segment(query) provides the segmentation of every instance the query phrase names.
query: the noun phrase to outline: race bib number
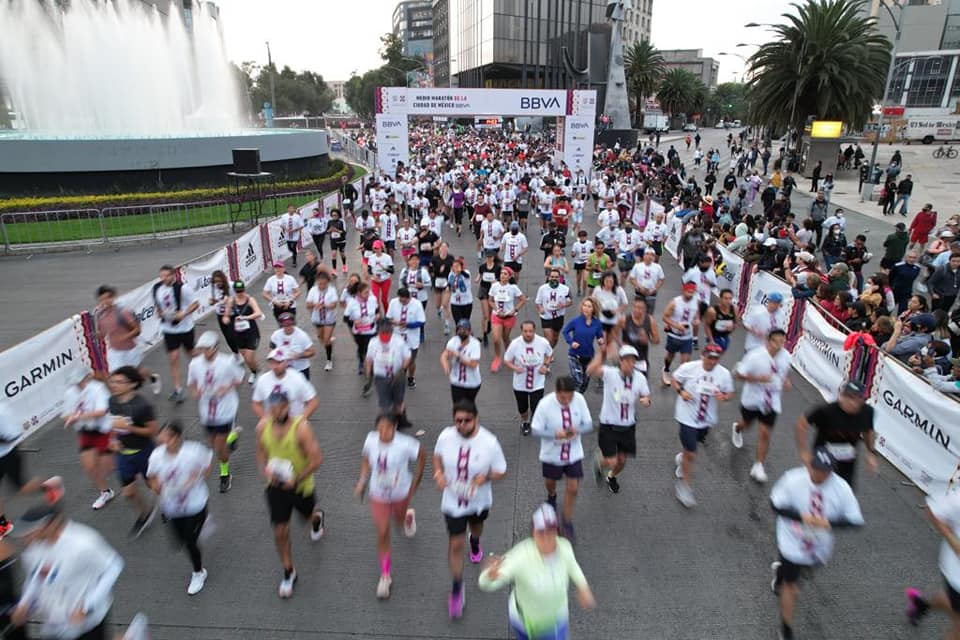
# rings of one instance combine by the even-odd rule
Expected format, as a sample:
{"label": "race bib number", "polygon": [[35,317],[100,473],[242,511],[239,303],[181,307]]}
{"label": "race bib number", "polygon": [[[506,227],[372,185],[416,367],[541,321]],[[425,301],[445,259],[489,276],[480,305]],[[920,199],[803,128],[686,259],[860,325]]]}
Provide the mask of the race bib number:
{"label": "race bib number", "polygon": [[851,443],[826,443],[826,447],[837,461],[850,461],[856,459],[856,448]]}
{"label": "race bib number", "polygon": [[447,280],[439,277],[434,280],[434,284],[435,288],[446,288],[447,284]]}
{"label": "race bib number", "polygon": [[331,239],[338,240],[341,236],[340,232],[336,231],[331,231],[330,234]]}
{"label": "race bib number", "polygon": [[237,332],[243,332],[249,329],[251,323],[247,320],[239,319],[239,318],[234,321],[234,330]]}
{"label": "race bib number", "polygon": [[710,382],[703,380],[701,380],[698,385],[698,389],[697,390],[699,394],[704,395],[712,396],[716,394],[718,390],[717,386]]}
{"label": "race bib number", "polygon": [[715,323],[715,327],[717,331],[726,332],[731,332],[734,328],[734,320],[719,320]]}
{"label": "race bib number", "polygon": [[481,277],[482,281],[491,283],[495,281],[496,277],[495,273],[491,272],[484,272]]}
{"label": "race bib number", "polygon": [[505,303],[510,300],[510,296],[508,292],[502,291],[496,294],[495,299],[498,302]]}
{"label": "race bib number", "polygon": [[351,204],[351,200],[349,199],[344,199],[343,202],[344,205],[348,205]]}

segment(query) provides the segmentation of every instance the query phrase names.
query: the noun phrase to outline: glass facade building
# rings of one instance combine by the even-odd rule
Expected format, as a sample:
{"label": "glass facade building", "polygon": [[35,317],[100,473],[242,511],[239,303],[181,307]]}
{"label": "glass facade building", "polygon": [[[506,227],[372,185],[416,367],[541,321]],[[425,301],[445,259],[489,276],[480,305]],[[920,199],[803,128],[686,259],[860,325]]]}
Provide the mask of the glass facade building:
{"label": "glass facade building", "polygon": [[960,112],[960,50],[945,50],[939,51],[915,52],[897,56],[891,83],[887,93],[887,104],[901,105],[908,108],[949,109],[952,112]]}

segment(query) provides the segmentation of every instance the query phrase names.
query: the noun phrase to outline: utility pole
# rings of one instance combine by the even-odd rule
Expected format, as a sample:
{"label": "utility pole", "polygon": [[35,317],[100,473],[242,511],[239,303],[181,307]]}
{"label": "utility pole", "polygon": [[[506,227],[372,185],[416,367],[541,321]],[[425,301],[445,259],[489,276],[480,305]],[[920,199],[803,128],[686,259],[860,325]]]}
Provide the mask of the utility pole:
{"label": "utility pole", "polygon": [[890,55],[891,56],[881,101],[873,144],[869,167],[868,182],[873,183],[879,144],[884,118],[883,108],[887,103],[889,89],[896,65],[896,54],[901,35],[901,31],[903,15],[903,4],[896,0],[892,1],[899,10],[899,19],[895,18],[892,11],[885,0],[880,0],[880,4],[889,14],[895,30],[894,42]]}
{"label": "utility pole", "polygon": [[275,69],[273,65],[269,41],[267,41],[266,45],[268,57],[269,77],[270,81],[271,105],[274,114],[277,114],[277,109],[275,89]]}

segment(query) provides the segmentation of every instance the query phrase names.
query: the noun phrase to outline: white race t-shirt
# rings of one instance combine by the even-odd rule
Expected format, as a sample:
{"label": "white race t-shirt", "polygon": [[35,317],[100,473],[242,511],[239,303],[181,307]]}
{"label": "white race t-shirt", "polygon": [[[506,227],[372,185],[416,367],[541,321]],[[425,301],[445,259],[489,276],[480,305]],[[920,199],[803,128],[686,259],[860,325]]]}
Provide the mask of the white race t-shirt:
{"label": "white race t-shirt", "polygon": [[198,403],[199,415],[202,424],[206,426],[223,425],[233,425],[239,406],[239,397],[235,386],[231,386],[230,390],[221,395],[216,395],[215,390],[241,382],[245,373],[233,357],[222,353],[217,353],[212,362],[203,355],[195,356],[188,365],[187,386],[197,386],[200,392]]}
{"label": "white race t-shirt", "polygon": [[542,336],[534,335],[533,340],[529,343],[524,340],[523,335],[513,339],[504,354],[504,360],[522,368],[522,373],[513,372],[513,390],[527,392],[544,389],[545,375],[539,371],[546,359],[552,356],[553,350],[548,340]]}
{"label": "white race t-shirt", "polygon": [[791,364],[791,355],[785,348],[780,350],[775,357],[771,356],[766,345],[762,345],[748,352],[737,365],[735,370],[737,374],[748,376],[761,376],[772,375],[771,381],[766,383],[745,381],[741,394],[741,405],[746,408],[766,413],[773,412],[778,414],[782,412],[782,406],[781,397],[784,383],[788,376]]}
{"label": "white race t-shirt", "polygon": [[747,330],[745,338],[745,351],[747,352],[765,343],[767,335],[772,329],[777,328],[786,331],[787,327],[787,317],[782,307],[777,309],[772,315],[765,305],[753,305],[743,316],[742,323]]}
{"label": "white race t-shirt", "polygon": [[316,395],[316,391],[312,385],[299,371],[288,368],[283,377],[279,379],[272,370],[261,374],[257,378],[251,398],[253,402],[265,402],[271,393],[275,391],[281,391],[287,394],[289,401],[289,415],[294,417],[303,415],[305,404],[313,399]]}
{"label": "white race t-shirt", "polygon": [[75,422],[72,426],[78,431],[90,431],[104,433],[110,432],[112,428],[109,408],[110,392],[106,385],[99,381],[90,379],[86,383],[82,389],[75,385],[68,388],[65,394],[62,415],[66,417],[75,413],[85,413],[107,411],[104,416]]}
{"label": "white race t-shirt", "polygon": [[289,242],[295,242],[300,240],[300,233],[304,226],[303,220],[299,213],[286,213],[281,216],[280,221],[285,233],[285,240]]}
{"label": "white race t-shirt", "polygon": [[705,371],[700,360],[684,363],[674,372],[673,377],[685,390],[692,394],[691,400],[685,401],[678,393],[675,408],[675,418],[680,424],[699,429],[709,428],[717,424],[717,412],[718,402],[715,393],[733,393],[734,387],[732,376],[726,368],[718,364],[710,371]]}
{"label": "white race t-shirt", "polygon": [[318,285],[314,285],[309,291],[306,299],[308,303],[318,305],[313,308],[311,314],[311,321],[316,325],[332,325],[336,323],[338,297],[336,289],[331,283],[324,290],[320,290]]}
{"label": "white race t-shirt", "polygon": [[476,361],[480,359],[482,349],[480,341],[473,336],[469,337],[465,346],[458,336],[454,336],[446,344],[446,350],[456,355],[449,358],[451,368],[449,378],[452,386],[473,389],[481,386],[480,366],[469,367],[460,363],[460,356],[471,361]]}
{"label": "white race t-shirt", "polygon": [[379,234],[384,241],[394,241],[396,240],[399,223],[397,215],[391,212],[390,214],[385,213],[381,215],[380,220],[381,233]]}
{"label": "white race t-shirt", "polygon": [[496,437],[483,427],[478,425],[475,434],[468,439],[462,437],[454,426],[446,427],[438,437],[433,454],[440,457],[447,485],[442,494],[441,509],[442,513],[448,516],[455,517],[477,514],[492,506],[492,485],[489,481],[478,487],[473,484],[473,479],[480,474],[489,477],[491,472],[506,473],[507,466],[503,451]]}
{"label": "white race t-shirt", "polygon": [[420,345],[420,328],[410,328],[399,326],[399,323],[425,323],[426,319],[422,304],[417,299],[411,298],[406,305],[402,304],[399,298],[394,298],[389,303],[386,317],[394,326],[394,333],[406,341],[407,347],[411,350],[417,350]]}
{"label": "white race t-shirt", "polygon": [[294,277],[288,274],[284,274],[279,278],[275,275],[271,275],[264,284],[263,292],[271,295],[274,302],[290,302],[289,308],[294,309],[296,305],[295,291],[298,287],[298,283]]}
{"label": "white race t-shirt", "polygon": [[508,317],[515,311],[519,298],[523,295],[522,291],[517,285],[508,283],[504,285],[499,282],[496,282],[491,285],[489,292],[489,299],[491,302],[493,313],[502,317]]}
{"label": "white race t-shirt", "polygon": [[716,274],[712,268],[702,271],[695,266],[685,272],[682,279],[683,283],[693,282],[697,285],[696,297],[700,303],[709,303],[711,299],[712,293],[717,286]]}
{"label": "white race t-shirt", "polygon": [[653,262],[649,265],[642,262],[637,262],[632,268],[629,276],[637,282],[638,287],[645,289],[655,289],[656,286],[665,279],[665,274],[660,264]]}
{"label": "white race t-shirt", "polygon": [[[177,324],[172,323],[174,316],[178,310],[173,287],[161,284],[156,290],[155,296],[158,304],[158,310],[161,320],[161,329],[162,333],[177,334],[187,333],[194,329],[194,320],[192,314],[186,314]],[[181,295],[181,302],[179,310],[184,311],[197,300],[195,292],[188,285],[183,284],[180,291]]]}
{"label": "white race t-shirt", "polygon": [[376,331],[376,318],[379,307],[377,298],[371,294],[367,298],[354,297],[347,302],[344,312],[344,316],[353,322],[353,334],[360,334],[373,335]]}
{"label": "white race t-shirt", "polygon": [[412,482],[412,475],[409,464],[417,460],[420,450],[420,443],[416,438],[397,432],[391,442],[387,443],[382,442],[377,431],[371,431],[366,437],[362,451],[363,455],[369,462],[371,475],[369,479],[368,492],[371,499],[383,502],[395,502],[404,500],[408,495]]}
{"label": "white race t-shirt", "polygon": [[538,314],[540,317],[547,320],[559,317],[564,317],[566,309],[571,299],[568,285],[560,283],[556,288],[551,288],[548,282],[539,287],[535,299],[535,304],[543,308],[543,312]]}
{"label": "white race t-shirt", "polygon": [[209,494],[204,473],[214,459],[212,450],[197,442],[184,440],[177,455],[170,455],[166,445],[159,445],[149,456],[147,478],[156,478],[161,482],[160,505],[164,515],[173,518],[195,515],[205,508],[209,498]]}
{"label": "white race t-shirt", "polygon": [[288,334],[282,328],[273,332],[270,337],[270,343],[276,347],[284,351],[287,355],[288,366],[298,371],[303,371],[309,369],[310,363],[310,359],[306,357],[290,360],[291,354],[300,354],[312,347],[312,340],[308,334],[298,327],[293,327],[292,332]]}
{"label": "white race t-shirt", "polygon": [[374,254],[369,255],[368,264],[373,280],[377,282],[384,282],[390,279],[393,274],[388,270],[393,267],[393,261],[391,257],[385,253],[378,255]]}
{"label": "white race t-shirt", "polygon": [[385,343],[377,336],[369,342],[366,354],[366,360],[372,363],[374,377],[389,378],[397,375],[404,369],[404,361],[410,357],[411,353],[403,337],[392,333],[389,340]]}
{"label": "white race t-shirt", "polygon": [[575,264],[586,264],[589,256],[594,251],[594,246],[592,241],[588,240],[581,242],[578,240],[571,245],[571,253]]}
{"label": "white race t-shirt", "polygon": [[482,245],[485,250],[496,250],[500,248],[501,238],[503,236],[504,230],[502,223],[495,219],[491,221],[484,220],[481,224],[481,229]]}
{"label": "white race t-shirt", "polygon": [[502,239],[503,258],[505,262],[515,262],[522,265],[523,259],[521,253],[528,248],[528,242],[525,236],[521,233],[513,234],[508,232]]}
{"label": "white race t-shirt", "polygon": [[[561,405],[555,392],[545,395],[538,404],[531,423],[531,432],[541,439],[539,461],[558,466],[564,466],[583,459],[584,453],[580,435],[593,429],[591,414],[584,396],[578,392],[574,392],[570,404],[566,406]],[[575,428],[579,433],[575,437],[560,440],[556,438],[558,430]]]}
{"label": "white race t-shirt", "polygon": [[629,427],[636,424],[636,401],[642,397],[648,397],[650,393],[646,378],[641,371],[634,370],[630,377],[624,377],[617,366],[604,365],[602,370],[603,388],[603,397],[600,414],[600,424],[622,427]]}

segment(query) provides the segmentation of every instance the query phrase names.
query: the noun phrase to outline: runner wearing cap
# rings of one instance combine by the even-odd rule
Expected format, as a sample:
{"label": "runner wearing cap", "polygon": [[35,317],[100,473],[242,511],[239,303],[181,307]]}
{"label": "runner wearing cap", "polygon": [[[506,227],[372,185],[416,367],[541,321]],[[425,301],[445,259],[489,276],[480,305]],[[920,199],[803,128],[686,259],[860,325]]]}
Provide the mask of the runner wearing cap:
{"label": "runner wearing cap", "polygon": [[267,482],[266,495],[276,545],[283,569],[283,575],[277,594],[282,598],[291,598],[298,575],[293,563],[290,536],[290,519],[294,510],[311,523],[310,538],[316,543],[324,534],[324,511],[317,507],[314,489],[314,473],[322,462],[322,452],[305,415],[293,415],[291,401],[283,390],[275,390],[270,393],[267,402],[269,409],[257,425],[257,461],[259,470]]}
{"label": "runner wearing cap", "polygon": [[393,259],[384,252],[384,245],[382,240],[375,240],[372,245],[373,251],[367,262],[367,267],[371,279],[370,283],[372,292],[379,302],[381,308],[386,309],[389,298],[389,294],[392,283],[392,275],[394,271]]}
{"label": "runner wearing cap", "polygon": [[693,350],[694,329],[699,323],[699,306],[696,297],[696,283],[689,282],[683,284],[681,295],[674,298],[670,301],[664,311],[662,318],[667,339],[662,381],[665,386],[671,385],[670,370],[675,354],[679,353],[681,366],[689,361]]}
{"label": "runner wearing cap", "polygon": [[566,483],[562,514],[562,533],[569,541],[575,541],[573,522],[574,507],[583,473],[582,462],[584,455],[581,435],[594,429],[589,408],[583,395],[576,391],[576,383],[571,376],[561,376],[555,380],[555,392],[545,396],[537,406],[531,425],[531,432],[541,439],[539,457],[541,462],[548,503],[557,508],[557,483],[566,476]]}
{"label": "runner wearing cap", "polygon": [[648,312],[652,314],[655,310],[657,295],[665,280],[665,275],[663,269],[656,261],[656,253],[650,246],[644,249],[642,261],[633,265],[629,275],[629,282],[633,285],[636,298],[643,298],[646,302]]}
{"label": "runner wearing cap", "polygon": [[310,380],[310,359],[317,354],[309,335],[303,330],[296,326],[295,316],[289,312],[284,312],[279,315],[280,328],[271,333],[269,343],[271,349],[281,349],[286,355],[288,366],[302,374],[305,379]]}
{"label": "runner wearing cap", "polygon": [[[368,433],[363,446],[359,479],[353,492],[361,498],[365,489],[368,493],[371,513],[377,532],[377,547],[380,575],[376,592],[378,599],[389,598],[392,583],[391,570],[390,527],[391,519],[403,527],[404,535],[409,538],[414,536],[417,530],[415,509],[408,507],[422,479],[426,460],[425,450],[416,438],[397,432],[398,425],[396,417],[391,414],[381,414],[376,418],[375,430]],[[415,463],[415,470],[411,474],[410,463]]]}
{"label": "runner wearing cap", "polygon": [[248,383],[253,384],[256,380],[256,376],[259,365],[257,361],[256,354],[260,341],[260,334],[257,320],[262,320],[264,316],[256,300],[248,295],[243,281],[237,280],[233,285],[234,294],[227,302],[222,321],[232,323],[234,339],[245,364],[250,372]]}
{"label": "runner wearing cap", "polygon": [[[404,398],[406,387],[404,377],[411,360],[411,352],[404,336],[396,333],[390,319],[381,319],[378,324],[377,337],[369,342],[365,363],[367,380],[372,380],[377,392],[379,409],[383,413],[392,413],[402,417],[402,421],[406,427],[407,422],[405,413]],[[363,389],[363,396],[369,395],[369,386],[365,385]]]}
{"label": "runner wearing cap", "polygon": [[[158,447],[151,453],[146,477],[149,485],[157,495],[161,510],[173,530],[177,540],[186,547],[191,560],[193,570],[187,593],[193,596],[202,590],[207,576],[198,542],[208,514],[207,510],[209,495],[206,483],[210,473],[213,452],[202,444],[183,440],[182,425],[175,421],[166,424],[161,428]],[[223,476],[221,476],[221,492],[224,492]]]}
{"label": "runner wearing cap", "polygon": [[274,261],[273,266],[274,274],[267,279],[264,285],[262,293],[267,303],[271,306],[274,317],[278,320],[281,313],[285,312],[296,313],[296,299],[299,294],[299,288],[296,279],[285,272],[285,264],[281,261]]}
{"label": "runner wearing cap", "polygon": [[780,329],[773,329],[768,335],[766,344],[748,352],[735,368],[735,377],[745,383],[741,393],[740,411],[741,419],[733,422],[731,436],[733,446],[738,449],[743,447],[742,432],[750,428],[755,420],[760,424],[755,461],[750,471],[750,477],[758,483],[765,483],[767,479],[764,464],[769,450],[770,438],[776,419],[782,411],[782,391],[792,388],[789,376],[791,361],[790,353],[785,349],[786,333]]}
{"label": "runner wearing cap", "polygon": [[612,342],[607,348],[599,348],[585,371],[588,376],[597,378],[603,383],[603,396],[599,419],[598,444],[594,462],[594,474],[598,487],[604,480],[612,493],[619,493],[620,487],[617,476],[623,471],[628,457],[636,458],[636,406],[649,407],[651,403],[649,390],[645,376],[636,369],[638,353],[633,346],[622,345],[617,352],[618,360],[616,364],[605,364],[604,359],[608,348],[612,351],[615,346]]}
{"label": "runner wearing cap", "polygon": [[411,292],[405,287],[401,286],[397,293],[397,297],[390,301],[385,318],[393,328],[393,332],[404,341],[409,351],[409,360],[405,367],[407,379],[407,386],[412,389],[416,387],[416,360],[421,341],[422,328],[427,323],[423,308],[419,301],[411,297]]}
{"label": "runner wearing cap", "polygon": [[[93,485],[98,489],[99,495],[91,507],[95,510],[101,509],[115,497],[114,491],[110,487],[107,479],[113,467],[112,452],[110,446],[111,419],[109,415],[110,391],[104,383],[94,378],[91,371],[84,369],[77,373],[65,395],[62,415],[65,427],[72,427],[77,431],[79,453],[81,466]],[[8,416],[2,416],[4,410],[0,404],[0,419],[6,420]]]}
{"label": "runner wearing cap", "polygon": [[526,236],[520,231],[520,227],[517,221],[510,222],[509,233],[504,234],[501,240],[501,247],[504,264],[518,274],[522,271],[523,261],[523,257],[527,252],[529,248],[528,242]]}
{"label": "runner wearing cap", "polygon": [[24,536],[26,547],[21,556],[25,578],[21,599],[11,614],[11,623],[21,628],[29,618],[40,622],[39,637],[67,640],[110,638],[108,618],[113,602],[113,589],[124,567],[124,560],[95,529],[66,518],[56,505],[29,508],[17,522],[18,535]]}
{"label": "runner wearing cap", "polygon": [[557,537],[557,514],[551,505],[542,505],[532,514],[532,536],[520,542],[501,557],[492,558],[480,574],[479,585],[483,591],[492,591],[514,584],[508,600],[508,615],[511,628],[517,638],[526,640],[545,639],[566,640],[569,627],[568,587],[571,582],[576,586],[579,605],[585,609],[592,609],[596,604],[591,590],[574,554],[571,542]]}
{"label": "runner wearing cap", "polygon": [[745,312],[742,319],[742,324],[746,330],[745,343],[745,353],[763,345],[767,336],[774,328],[786,331],[789,318],[782,309],[783,297],[779,292],[773,292],[768,294],[763,304],[754,305]]}
{"label": "runner wearing cap", "polygon": [[512,385],[521,422],[521,431],[523,435],[530,435],[530,414],[535,412],[538,404],[543,395],[546,375],[549,371],[553,356],[553,349],[548,340],[535,334],[535,324],[531,321],[524,321],[521,325],[521,334],[511,342],[504,355],[504,365],[513,372]]}
{"label": "runner wearing cap", "polygon": [[676,497],[684,507],[691,508],[697,505],[692,488],[693,471],[698,443],[704,442],[711,428],[718,423],[718,402],[731,400],[735,391],[733,379],[729,371],[718,363],[723,352],[718,345],[705,345],[701,360],[684,363],[674,373],[672,384],[678,395],[675,405],[675,418],[679,426],[679,435],[682,451],[675,456],[677,482],[675,488]]}
{"label": "runner wearing cap", "polygon": [[[338,253],[342,264],[342,272],[347,274],[348,270],[346,255],[347,235],[347,229],[345,224],[338,209],[335,208],[330,211],[330,220],[327,227],[327,232],[330,241],[331,257],[331,262],[334,274],[337,270],[337,265]],[[352,203],[347,211],[352,211]]]}
{"label": "runner wearing cap", "polygon": [[835,470],[853,488],[856,465],[858,444],[863,441],[867,449],[867,466],[875,474],[879,468],[875,449],[874,408],[866,403],[864,386],[850,380],[844,384],[836,401],[818,406],[797,421],[796,430],[796,441],[801,460],[808,464],[812,456],[808,433],[811,426],[816,429],[812,447],[822,446],[829,450],[836,462]]}
{"label": "runner wearing cap", "polygon": [[324,371],[331,371],[333,367],[333,355],[334,333],[337,317],[338,295],[335,287],[331,282],[331,275],[325,270],[321,268],[317,273],[316,282],[307,294],[306,305],[311,312],[311,321],[316,329],[318,339],[324,348],[326,359]]}
{"label": "runner wearing cap", "polygon": [[421,267],[428,267],[433,259],[434,253],[440,241],[440,237],[430,228],[429,220],[425,218],[420,221],[420,229],[417,238],[417,243],[419,262]]}
{"label": "runner wearing cap", "polygon": [[801,576],[826,563],[832,555],[834,543],[833,529],[862,526],[864,521],[858,502],[850,486],[833,471],[834,459],[825,447],[817,447],[812,453],[806,465],[789,470],[773,486],[769,500],[777,516],[776,537],[779,559],[771,564],[773,575],[771,589],[779,596],[781,620],[779,636],[782,640],[794,640],[793,623],[794,611],[799,590],[798,583]]}
{"label": "runner wearing cap", "polygon": [[442,492],[441,511],[444,516],[449,537],[448,560],[453,583],[448,602],[448,613],[451,618],[461,618],[464,606],[463,571],[466,533],[469,527],[469,555],[471,563],[478,564],[483,560],[480,538],[493,501],[492,484],[506,476],[507,466],[503,451],[495,435],[480,425],[476,406],[471,400],[463,399],[455,403],[453,409],[453,425],[443,429],[437,439],[433,455],[434,480]]}
{"label": "runner wearing cap", "polygon": [[451,384],[451,397],[454,404],[463,398],[474,402],[479,391],[482,382],[479,365],[482,349],[480,341],[471,335],[471,325],[469,320],[463,319],[456,323],[456,335],[450,338],[440,356],[441,365]]}
{"label": "runner wearing cap", "polygon": [[218,351],[218,341],[215,332],[207,331],[197,341],[198,354],[189,365],[187,383],[193,396],[198,399],[200,423],[205,427],[211,448],[216,452],[219,462],[219,493],[227,493],[232,488],[232,477],[229,470],[230,451],[235,447],[239,431],[236,427],[236,419],[239,403],[237,388],[243,381],[243,371],[231,357]]}
{"label": "runner wearing cap", "polygon": [[909,621],[913,626],[933,608],[946,612],[951,617],[951,629],[945,637],[956,638],[960,632],[960,554],[960,493],[952,491],[941,497],[927,496],[925,512],[936,531],[943,537],[939,557],[939,568],[944,580],[944,587],[932,597],[925,597],[920,590],[912,587],[904,590],[908,601],[907,616]]}
{"label": "runner wearing cap", "polygon": [[365,370],[364,363],[369,342],[376,333],[376,324],[382,312],[377,299],[372,293],[369,283],[361,282],[357,286],[356,294],[347,302],[344,312],[344,318],[350,322],[351,330],[357,349],[358,375],[363,375]]}
{"label": "runner wearing cap", "polygon": [[269,353],[267,359],[270,370],[259,376],[253,390],[251,397],[251,407],[258,419],[263,419],[266,414],[265,403],[271,393],[276,392],[283,392],[287,397],[290,404],[290,412],[294,417],[301,416],[308,420],[319,404],[316,391],[310,382],[298,372],[289,370],[287,361],[289,355],[281,348],[276,348]]}
{"label": "runner wearing cap", "polygon": [[510,281],[514,275],[512,270],[505,266],[501,269],[499,281],[491,285],[489,295],[492,310],[491,321],[494,346],[494,358],[491,363],[490,371],[498,372],[501,362],[501,355],[504,349],[504,345],[509,342],[511,332],[516,323],[517,317],[527,300],[521,289]]}

